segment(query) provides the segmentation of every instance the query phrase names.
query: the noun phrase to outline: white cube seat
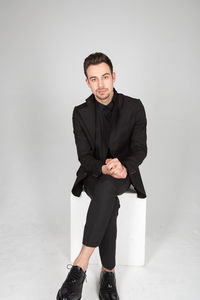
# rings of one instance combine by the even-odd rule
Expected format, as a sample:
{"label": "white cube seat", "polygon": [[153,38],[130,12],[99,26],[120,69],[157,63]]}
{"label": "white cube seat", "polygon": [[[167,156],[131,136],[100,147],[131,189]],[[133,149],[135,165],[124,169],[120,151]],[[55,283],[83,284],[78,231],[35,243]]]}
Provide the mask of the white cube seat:
{"label": "white cube seat", "polygon": [[[138,198],[132,186],[123,194],[118,196],[120,202],[120,206],[117,219],[117,229],[116,252],[116,265],[130,265],[142,266],[145,262],[145,238],[146,216],[146,198]],[[71,207],[71,218],[70,222],[71,227],[70,232],[71,237],[70,238],[71,243],[70,250],[70,260],[73,262],[81,250],[84,226],[86,221],[86,217],[89,204],[91,200],[84,190],[82,191],[81,196],[77,197],[71,193],[70,203]],[[98,247],[96,247],[90,259],[90,264],[101,264],[100,260]]]}

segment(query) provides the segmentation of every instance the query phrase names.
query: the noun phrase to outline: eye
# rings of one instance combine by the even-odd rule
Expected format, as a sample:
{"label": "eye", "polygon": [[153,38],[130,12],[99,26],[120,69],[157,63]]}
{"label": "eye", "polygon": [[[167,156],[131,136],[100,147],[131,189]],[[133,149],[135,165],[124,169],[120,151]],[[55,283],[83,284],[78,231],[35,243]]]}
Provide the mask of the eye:
{"label": "eye", "polygon": [[93,82],[97,79],[94,78],[92,78],[91,81]]}
{"label": "eye", "polygon": [[104,79],[108,79],[109,77],[107,74],[105,77],[104,75]]}

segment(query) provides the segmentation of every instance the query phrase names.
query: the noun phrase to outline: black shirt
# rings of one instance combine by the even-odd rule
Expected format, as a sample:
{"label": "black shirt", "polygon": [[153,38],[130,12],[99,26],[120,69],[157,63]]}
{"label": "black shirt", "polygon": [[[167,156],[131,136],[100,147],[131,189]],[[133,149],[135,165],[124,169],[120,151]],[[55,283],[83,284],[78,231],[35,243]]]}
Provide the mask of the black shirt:
{"label": "black shirt", "polygon": [[105,105],[99,102],[95,99],[95,109],[96,116],[95,137],[95,153],[96,159],[98,159],[102,161],[102,165],[106,163],[105,162],[106,158],[112,158],[112,156],[108,147],[108,143],[111,129],[112,114],[114,106],[116,103],[116,93],[114,88],[114,93],[113,97],[111,101],[108,105]]}

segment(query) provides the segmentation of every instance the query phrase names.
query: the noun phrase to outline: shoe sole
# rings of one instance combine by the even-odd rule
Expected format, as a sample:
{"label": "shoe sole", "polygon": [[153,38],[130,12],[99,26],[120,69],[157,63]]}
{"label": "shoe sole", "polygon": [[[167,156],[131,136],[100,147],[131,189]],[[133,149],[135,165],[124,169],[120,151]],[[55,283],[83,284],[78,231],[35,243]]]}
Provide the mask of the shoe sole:
{"label": "shoe sole", "polygon": [[[99,293],[99,298],[100,300],[104,300],[103,297],[102,299]],[[116,300],[121,300],[119,298]],[[79,300],[80,300],[80,299],[79,298]]]}
{"label": "shoe sole", "polygon": [[[58,294],[56,300],[69,300],[66,298],[60,298],[60,296]],[[81,300],[81,298],[80,298],[76,300]]]}
{"label": "shoe sole", "polygon": [[[69,299],[65,298],[60,299],[62,298],[57,298],[57,300],[67,300]],[[81,300],[81,298],[80,298],[76,300]]]}
{"label": "shoe sole", "polygon": [[[62,299],[59,297],[58,296],[56,300],[69,300],[66,298],[62,298]],[[81,300],[81,298],[80,298],[76,300]]]}

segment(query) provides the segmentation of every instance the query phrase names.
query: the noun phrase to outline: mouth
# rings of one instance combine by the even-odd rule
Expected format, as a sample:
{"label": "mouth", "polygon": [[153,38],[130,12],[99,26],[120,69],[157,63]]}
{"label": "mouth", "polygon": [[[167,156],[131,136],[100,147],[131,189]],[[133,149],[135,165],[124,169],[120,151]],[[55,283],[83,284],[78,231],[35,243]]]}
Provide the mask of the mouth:
{"label": "mouth", "polygon": [[99,94],[103,94],[107,91],[103,90],[99,90],[98,92]]}

